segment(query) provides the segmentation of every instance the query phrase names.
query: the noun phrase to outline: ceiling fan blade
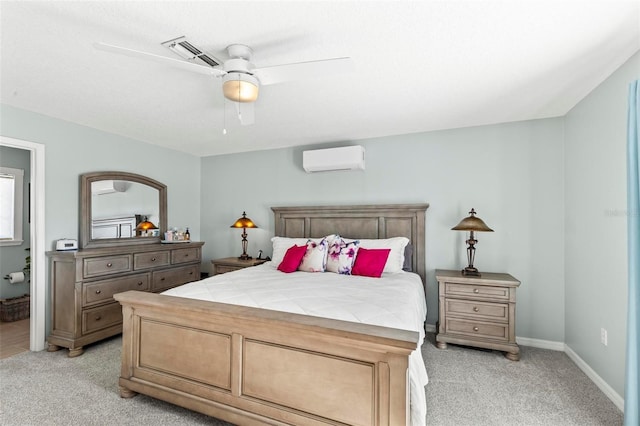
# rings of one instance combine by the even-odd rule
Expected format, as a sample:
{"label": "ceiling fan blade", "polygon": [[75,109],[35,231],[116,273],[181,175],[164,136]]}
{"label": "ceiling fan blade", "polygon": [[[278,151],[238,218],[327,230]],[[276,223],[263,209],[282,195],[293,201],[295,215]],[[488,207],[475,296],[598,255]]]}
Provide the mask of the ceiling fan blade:
{"label": "ceiling fan blade", "polygon": [[252,72],[259,80],[262,85],[266,85],[275,84],[287,81],[307,79],[308,78],[320,78],[330,74],[349,72],[353,70],[353,60],[349,57],[337,58],[279,65],[254,69]]}
{"label": "ceiling fan blade", "polygon": [[242,125],[251,125],[255,123],[255,107],[253,102],[232,102],[235,104],[236,108],[237,115]]}
{"label": "ceiling fan blade", "polygon": [[96,49],[129,56],[136,58],[144,59],[166,64],[202,74],[209,75],[218,76],[227,74],[224,70],[196,64],[181,60],[175,59],[122,47],[100,42],[98,42],[93,44]]}

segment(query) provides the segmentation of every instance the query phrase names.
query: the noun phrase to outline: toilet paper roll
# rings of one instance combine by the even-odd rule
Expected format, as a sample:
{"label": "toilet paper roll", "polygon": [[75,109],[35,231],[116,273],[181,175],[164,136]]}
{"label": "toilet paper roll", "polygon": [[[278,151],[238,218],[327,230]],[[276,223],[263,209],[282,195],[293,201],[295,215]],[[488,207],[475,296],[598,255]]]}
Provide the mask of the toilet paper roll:
{"label": "toilet paper roll", "polygon": [[14,272],[9,274],[9,282],[13,284],[14,283],[20,283],[24,281],[25,277],[23,272]]}

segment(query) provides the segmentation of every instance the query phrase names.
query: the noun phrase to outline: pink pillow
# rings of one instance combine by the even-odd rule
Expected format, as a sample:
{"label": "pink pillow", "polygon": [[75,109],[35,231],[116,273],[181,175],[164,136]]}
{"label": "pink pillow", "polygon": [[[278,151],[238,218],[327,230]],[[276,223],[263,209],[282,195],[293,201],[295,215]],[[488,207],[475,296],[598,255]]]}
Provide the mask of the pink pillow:
{"label": "pink pillow", "polygon": [[279,265],[277,269],[283,272],[288,273],[295,272],[300,264],[307,250],[307,246],[305,245],[302,246],[292,245],[286,252],[282,261]]}
{"label": "pink pillow", "polygon": [[358,275],[379,278],[382,274],[388,257],[391,250],[389,249],[365,249],[361,247],[358,250],[354,264],[350,275]]}

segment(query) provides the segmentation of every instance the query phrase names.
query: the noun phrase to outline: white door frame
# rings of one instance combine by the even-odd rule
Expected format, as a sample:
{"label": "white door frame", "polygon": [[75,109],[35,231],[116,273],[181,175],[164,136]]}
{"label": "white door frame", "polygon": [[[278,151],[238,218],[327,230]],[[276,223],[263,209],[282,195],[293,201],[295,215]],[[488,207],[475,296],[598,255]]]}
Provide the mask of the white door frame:
{"label": "white door frame", "polygon": [[45,347],[46,291],[45,269],[46,271],[45,255],[45,145],[7,137],[0,135],[0,145],[30,151],[30,174],[31,188],[30,199],[31,213],[30,236],[31,275],[30,290],[31,295],[30,302],[30,351],[42,351]]}

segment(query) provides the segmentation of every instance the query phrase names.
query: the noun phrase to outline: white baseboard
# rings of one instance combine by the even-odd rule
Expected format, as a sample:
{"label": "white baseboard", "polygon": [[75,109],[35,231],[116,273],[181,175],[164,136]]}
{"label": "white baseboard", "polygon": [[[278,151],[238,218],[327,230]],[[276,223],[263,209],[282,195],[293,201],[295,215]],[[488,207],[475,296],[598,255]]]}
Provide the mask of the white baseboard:
{"label": "white baseboard", "polygon": [[539,339],[528,338],[522,337],[516,337],[516,341],[519,345],[551,350],[560,351],[565,351],[565,346],[564,342],[543,340]]}
{"label": "white baseboard", "polygon": [[567,345],[565,343],[565,352],[569,357],[599,388],[623,413],[624,411],[624,399],[581,358]]}

